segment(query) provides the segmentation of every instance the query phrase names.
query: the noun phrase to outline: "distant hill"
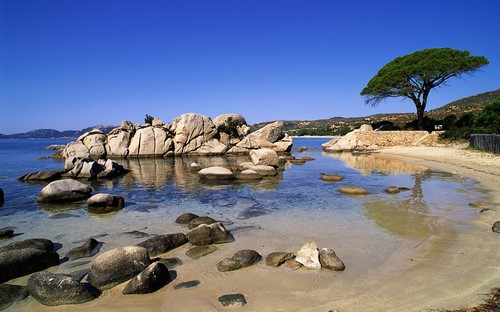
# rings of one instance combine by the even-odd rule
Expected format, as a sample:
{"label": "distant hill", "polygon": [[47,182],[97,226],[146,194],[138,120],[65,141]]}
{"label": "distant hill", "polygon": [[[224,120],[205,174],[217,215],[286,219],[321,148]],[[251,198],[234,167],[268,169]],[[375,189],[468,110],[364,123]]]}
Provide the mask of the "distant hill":
{"label": "distant hill", "polygon": [[76,138],[82,134],[91,130],[97,128],[106,133],[112,130],[116,126],[107,126],[97,125],[99,126],[90,127],[80,130],[70,130],[60,131],[52,129],[39,129],[31,131],[24,133],[19,133],[10,135],[6,135],[0,134],[0,139],[51,139],[72,138]]}
{"label": "distant hill", "polygon": [[[287,120],[283,121],[285,131],[292,135],[303,134],[341,134],[344,132],[357,127],[363,124],[370,124],[390,121],[396,126],[402,128],[408,123],[413,122],[416,118],[416,113],[397,113],[395,114],[378,114],[362,117],[351,117],[347,118],[341,117],[334,117],[326,119],[314,120]],[[447,116],[452,115],[459,117],[465,113],[479,111],[488,103],[500,97],[500,89],[496,90],[464,98],[450,103],[436,109],[426,112],[425,116],[435,119],[440,120]],[[252,131],[264,126],[272,122],[264,122],[252,126]]]}

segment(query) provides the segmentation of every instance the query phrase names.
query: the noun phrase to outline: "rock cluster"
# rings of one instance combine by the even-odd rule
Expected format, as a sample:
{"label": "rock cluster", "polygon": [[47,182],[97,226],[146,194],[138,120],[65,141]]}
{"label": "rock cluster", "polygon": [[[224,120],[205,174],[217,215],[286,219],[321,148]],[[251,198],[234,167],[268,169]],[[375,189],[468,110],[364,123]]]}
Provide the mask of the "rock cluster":
{"label": "rock cluster", "polygon": [[76,142],[71,142],[64,148],[63,155],[66,161],[91,157],[96,159],[108,157],[157,157],[183,155],[215,155],[248,153],[252,150],[265,147],[278,151],[290,151],[293,143],[291,138],[283,134],[283,123],[277,122],[266,126],[249,135],[250,128],[242,116],[235,114],[226,114],[218,116],[213,120],[206,116],[192,113],[188,113],[175,118],[171,125],[165,124],[160,120],[155,118],[151,124],[135,125],[128,121],[123,121],[120,126],[114,129],[107,135],[97,128],[80,136]]}

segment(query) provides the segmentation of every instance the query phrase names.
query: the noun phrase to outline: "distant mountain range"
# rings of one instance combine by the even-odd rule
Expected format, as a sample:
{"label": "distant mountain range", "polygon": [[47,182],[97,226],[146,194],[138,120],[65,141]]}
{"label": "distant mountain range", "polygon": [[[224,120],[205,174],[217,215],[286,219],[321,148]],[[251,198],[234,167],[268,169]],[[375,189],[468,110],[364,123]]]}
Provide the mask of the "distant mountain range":
{"label": "distant mountain range", "polygon": [[[348,118],[340,117],[334,117],[327,119],[303,121],[299,120],[284,120],[284,131],[292,133],[305,129],[339,129],[343,127],[353,127],[365,123],[373,123],[383,121],[390,121],[395,125],[402,127],[416,118],[416,113],[399,113],[397,114],[379,114],[363,117],[352,117]],[[488,103],[500,97],[500,89],[468,97],[452,102],[441,107],[427,112],[426,116],[435,119],[442,119],[447,116],[454,115],[458,117],[467,112],[475,112],[480,110]],[[24,133],[20,133],[9,135],[0,134],[0,139],[48,139],[75,138],[97,127],[106,134],[117,126],[107,126],[99,125],[79,130],[73,130],[59,131],[52,129],[39,129]],[[272,121],[252,125],[252,129],[258,129],[272,122]]]}
{"label": "distant mountain range", "polygon": [[24,133],[20,133],[9,135],[0,134],[0,139],[51,139],[72,138],[76,138],[84,133],[96,128],[97,128],[106,133],[110,132],[110,131],[117,126],[108,126],[99,125],[90,127],[80,130],[70,130],[60,131],[52,129],[39,129],[31,131]]}

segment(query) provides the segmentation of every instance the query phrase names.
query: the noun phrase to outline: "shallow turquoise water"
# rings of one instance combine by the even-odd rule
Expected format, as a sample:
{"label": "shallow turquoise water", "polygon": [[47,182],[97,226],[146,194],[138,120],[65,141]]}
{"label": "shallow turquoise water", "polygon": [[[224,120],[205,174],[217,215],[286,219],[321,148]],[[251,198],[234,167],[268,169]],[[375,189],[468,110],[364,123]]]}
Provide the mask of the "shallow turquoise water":
{"label": "shallow turquoise water", "polygon": [[[308,138],[294,139],[294,147],[306,146],[311,149],[303,153],[293,152],[296,157],[311,157],[315,159],[302,165],[289,165],[279,176],[248,183],[233,182],[221,185],[201,183],[197,175],[189,172],[189,166],[194,160],[204,167],[214,164],[232,166],[250,159],[246,157],[192,157],[159,159],[119,160],[132,171],[124,176],[110,181],[88,182],[94,189],[94,193],[111,193],[125,197],[126,207],[118,212],[103,216],[89,214],[84,203],[61,206],[37,205],[36,198],[44,184],[29,184],[17,181],[18,177],[27,172],[62,168],[63,163],[57,160],[37,158],[49,155],[54,152],[42,150],[46,145],[64,143],[68,141],[36,140],[0,140],[0,186],[5,192],[5,204],[0,208],[1,228],[13,228],[18,235],[14,239],[1,241],[0,245],[31,237],[45,237],[61,243],[64,250],[73,246],[79,240],[98,235],[114,235],[140,229],[151,234],[179,229],[172,225],[177,215],[188,211],[204,215],[210,215],[225,222],[228,227],[265,225],[270,231],[292,228],[308,220],[313,224],[353,231],[363,227],[372,235],[379,234],[406,240],[426,239],[436,233],[435,222],[448,222],[458,230],[477,212],[468,206],[468,202],[479,201],[487,196],[472,180],[405,164],[377,160],[370,156],[341,156],[322,153],[320,146],[328,139]],[[342,185],[356,185],[367,189],[370,194],[363,197],[351,197],[339,194],[338,187]],[[338,173],[346,177],[343,181],[335,184],[322,182],[319,178],[321,173]],[[389,195],[384,192],[385,188],[392,185],[407,187],[411,190],[395,195]],[[127,243],[115,237],[110,239],[110,246]]]}

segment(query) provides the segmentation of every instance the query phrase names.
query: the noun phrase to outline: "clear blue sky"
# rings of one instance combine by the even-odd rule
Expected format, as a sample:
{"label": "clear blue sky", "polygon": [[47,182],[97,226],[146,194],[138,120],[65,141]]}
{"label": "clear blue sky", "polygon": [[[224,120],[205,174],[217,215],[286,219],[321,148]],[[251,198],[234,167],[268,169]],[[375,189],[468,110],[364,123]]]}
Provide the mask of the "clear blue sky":
{"label": "clear blue sky", "polygon": [[474,55],[486,56],[491,64],[471,77],[450,80],[449,85],[430,93],[428,109],[433,109],[456,99],[500,88],[500,1],[496,0],[347,1],[239,0],[168,1],[84,0],[0,0],[0,133],[9,134],[43,128],[53,128],[59,130],[78,129],[99,124],[117,125],[124,119],[142,123],[146,113],[168,122],[183,113],[194,112],[213,117],[223,113],[240,113],[251,123],[283,119],[306,120],[328,118],[335,116],[362,116],[385,112],[414,112],[412,102],[393,99],[382,103],[377,107],[366,106],[359,93],[373,75],[388,61],[424,48],[445,47],[470,51]]}

